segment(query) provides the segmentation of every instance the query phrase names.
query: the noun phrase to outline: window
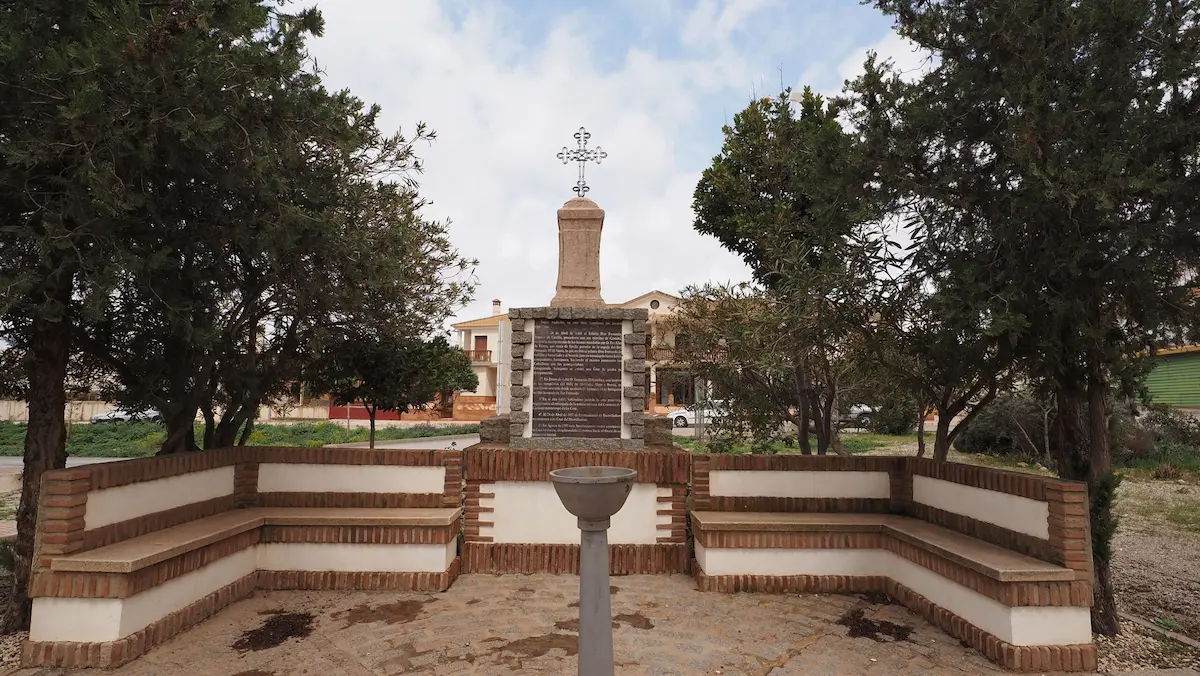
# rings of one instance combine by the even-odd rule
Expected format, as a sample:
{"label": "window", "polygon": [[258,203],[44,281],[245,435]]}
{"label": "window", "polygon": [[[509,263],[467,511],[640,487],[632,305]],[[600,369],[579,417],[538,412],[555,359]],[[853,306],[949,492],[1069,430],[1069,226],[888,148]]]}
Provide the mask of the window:
{"label": "window", "polygon": [[650,305],[649,303],[650,309],[658,310],[660,306],[660,302],[657,300],[651,300]]}

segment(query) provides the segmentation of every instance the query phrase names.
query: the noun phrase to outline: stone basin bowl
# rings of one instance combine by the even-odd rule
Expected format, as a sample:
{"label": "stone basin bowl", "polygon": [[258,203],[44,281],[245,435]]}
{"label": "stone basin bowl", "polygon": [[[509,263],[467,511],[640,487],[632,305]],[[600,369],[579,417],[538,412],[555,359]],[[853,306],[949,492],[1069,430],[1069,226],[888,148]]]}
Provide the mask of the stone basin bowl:
{"label": "stone basin bowl", "polygon": [[637,470],[615,467],[594,466],[558,469],[550,472],[550,479],[564,507],[573,515],[582,520],[597,521],[608,519],[622,508],[637,477]]}

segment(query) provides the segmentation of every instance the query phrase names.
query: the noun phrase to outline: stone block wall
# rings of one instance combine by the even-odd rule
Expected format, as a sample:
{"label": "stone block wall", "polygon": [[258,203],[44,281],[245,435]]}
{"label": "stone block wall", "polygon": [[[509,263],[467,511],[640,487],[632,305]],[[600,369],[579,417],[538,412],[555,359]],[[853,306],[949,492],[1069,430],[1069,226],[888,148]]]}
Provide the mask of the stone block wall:
{"label": "stone block wall", "polygon": [[[509,313],[512,329],[510,388],[509,441],[512,448],[522,450],[640,450],[646,446],[644,421],[646,365],[645,341],[648,311],[644,309],[541,307],[512,309]],[[622,324],[630,322],[631,330],[623,332],[623,414],[622,425],[628,427],[629,438],[525,437],[525,428],[532,418],[532,388],[534,361],[529,348],[535,341],[533,326],[537,320],[577,320],[583,322],[609,322]]]}

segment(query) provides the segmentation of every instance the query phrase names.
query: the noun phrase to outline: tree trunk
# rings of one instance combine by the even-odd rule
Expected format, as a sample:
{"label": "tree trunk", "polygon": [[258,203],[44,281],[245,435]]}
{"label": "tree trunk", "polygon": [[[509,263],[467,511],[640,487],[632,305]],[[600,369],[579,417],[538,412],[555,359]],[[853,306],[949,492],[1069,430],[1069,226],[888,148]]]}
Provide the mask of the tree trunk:
{"label": "tree trunk", "polygon": [[952,415],[945,411],[939,410],[938,415],[938,420],[935,435],[933,454],[933,460],[940,462],[946,462],[950,448],[950,427],[952,420]]}
{"label": "tree trunk", "polygon": [[801,402],[798,408],[800,413],[798,431],[798,444],[802,455],[811,455],[812,451],[809,433],[810,413],[806,395],[802,393],[800,398]]}
{"label": "tree trunk", "polygon": [[[55,322],[38,316],[33,319],[27,365],[29,415],[24,446],[21,494],[17,517],[17,536],[12,548],[14,564],[12,587],[0,632],[9,633],[28,628],[31,610],[28,587],[33,562],[35,533],[41,481],[46,471],[65,467],[67,455],[65,449],[65,382],[70,350],[69,335],[62,322]],[[65,294],[64,307],[69,301],[69,286]]]}
{"label": "tree trunk", "polygon": [[255,422],[255,418],[251,418],[246,420],[241,434],[236,443],[237,446],[245,446],[253,430]]}
{"label": "tree trunk", "polygon": [[[1108,493],[1110,464],[1105,396],[1105,381],[1092,373],[1088,378],[1085,392],[1079,379],[1063,376],[1054,384],[1057,407],[1055,460],[1060,478],[1087,482],[1089,491],[1094,580],[1091,622],[1093,631],[1103,635],[1115,635],[1119,628],[1109,562],[1111,529],[1115,524],[1111,511],[1111,497]],[[1097,472],[1097,465],[1105,470],[1102,474]],[[1099,438],[1090,438],[1097,433]]]}
{"label": "tree trunk", "polygon": [[822,456],[827,454],[829,443],[828,431],[825,419],[823,415],[822,406],[817,395],[811,396],[811,405],[814,421],[814,426],[817,438],[817,454]]}
{"label": "tree trunk", "polygon": [[167,430],[167,436],[160,450],[156,455],[166,455],[199,450],[195,438],[195,416],[198,406],[185,406],[177,407],[175,411],[169,415],[164,411],[164,420]]}
{"label": "tree trunk", "polygon": [[[1093,372],[1088,380],[1088,405],[1087,410],[1089,422],[1088,439],[1090,443],[1090,469],[1088,480],[1092,516],[1101,527],[1092,527],[1093,547],[1093,562],[1095,578],[1093,607],[1091,612],[1093,631],[1106,636],[1115,636],[1120,630],[1110,567],[1111,539],[1115,533],[1116,519],[1111,513],[1112,496],[1101,494],[1115,489],[1115,485],[1110,484],[1111,458],[1107,382],[1102,373]],[[1105,528],[1103,524],[1111,524],[1111,529]]]}
{"label": "tree trunk", "polygon": [[367,410],[369,418],[369,449],[374,449],[375,445],[376,425],[376,408],[373,406],[368,406]]}
{"label": "tree trunk", "polygon": [[917,432],[918,452],[917,456],[923,458],[926,453],[925,424],[926,420],[924,406],[921,406],[918,411],[918,427]]}

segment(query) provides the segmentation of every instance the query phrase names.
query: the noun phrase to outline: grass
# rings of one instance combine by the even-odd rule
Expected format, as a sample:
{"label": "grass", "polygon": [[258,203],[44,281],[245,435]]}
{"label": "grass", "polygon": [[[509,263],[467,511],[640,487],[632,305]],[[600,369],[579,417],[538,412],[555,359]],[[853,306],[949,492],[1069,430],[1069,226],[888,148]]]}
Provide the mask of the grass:
{"label": "grass", "polygon": [[[861,454],[901,442],[911,442],[913,437],[869,434],[847,434],[842,436],[843,447],[851,454]],[[733,445],[731,449],[722,452],[732,454],[746,454],[754,452],[773,454],[800,454],[799,446],[775,442],[765,449],[752,449],[750,442],[741,442]],[[718,452],[709,450],[712,442],[706,442],[689,437],[675,436],[674,440],[675,444],[695,453]]]}
{"label": "grass", "polygon": [[[146,422],[110,422],[112,423],[72,425],[67,445],[68,455],[79,457],[143,457],[153,455],[159,448],[165,437],[164,427],[156,423]],[[317,423],[257,425],[251,434],[247,445],[268,446],[294,446],[317,447],[329,444],[363,442],[367,441],[369,432],[366,427],[353,427],[348,430],[341,424],[330,422]],[[478,433],[478,424],[457,425],[425,425],[377,428],[376,441],[430,437],[435,436]],[[20,456],[23,452],[25,428],[24,423],[0,422],[0,456]],[[202,438],[203,428],[197,424],[197,438]]]}
{"label": "grass", "polygon": [[1147,517],[1163,520],[1173,527],[1179,530],[1200,534],[1200,499],[1184,499],[1167,501],[1163,499],[1155,499],[1133,505],[1138,512]]}

